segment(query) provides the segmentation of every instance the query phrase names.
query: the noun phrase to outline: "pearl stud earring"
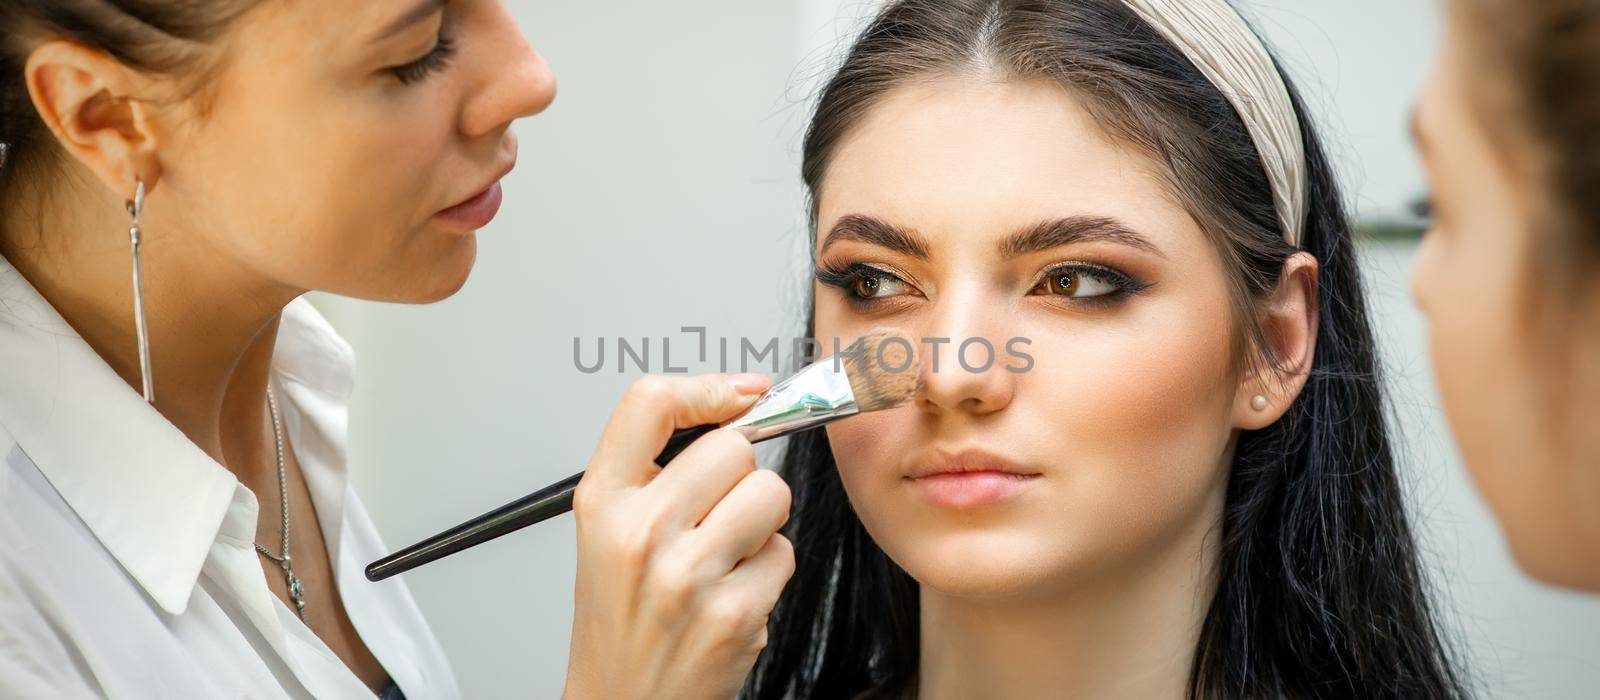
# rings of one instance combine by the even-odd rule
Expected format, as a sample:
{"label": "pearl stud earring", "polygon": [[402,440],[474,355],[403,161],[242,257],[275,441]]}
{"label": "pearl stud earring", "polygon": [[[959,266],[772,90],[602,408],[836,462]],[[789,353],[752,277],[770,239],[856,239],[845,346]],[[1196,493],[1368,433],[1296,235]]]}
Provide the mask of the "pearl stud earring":
{"label": "pearl stud earring", "polygon": [[1264,411],[1268,406],[1268,401],[1266,396],[1257,394],[1251,400],[1251,407],[1257,411]]}

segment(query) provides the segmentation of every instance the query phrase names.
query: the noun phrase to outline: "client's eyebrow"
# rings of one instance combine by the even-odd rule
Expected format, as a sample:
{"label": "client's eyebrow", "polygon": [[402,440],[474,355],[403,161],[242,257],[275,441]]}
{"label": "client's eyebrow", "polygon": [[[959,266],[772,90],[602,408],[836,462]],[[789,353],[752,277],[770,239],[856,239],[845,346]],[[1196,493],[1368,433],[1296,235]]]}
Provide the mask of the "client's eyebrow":
{"label": "client's eyebrow", "polygon": [[405,12],[392,20],[374,35],[373,41],[379,41],[386,38],[427,19],[442,9],[448,0],[421,0]]}
{"label": "client's eyebrow", "polygon": [[1071,216],[1041,222],[1030,228],[1016,232],[1001,241],[998,247],[1003,257],[1010,258],[1035,253],[1074,243],[1104,241],[1128,246],[1166,258],[1161,250],[1141,234],[1114,218],[1090,216]]}
{"label": "client's eyebrow", "polygon": [[929,247],[925,240],[916,232],[900,228],[871,216],[854,214],[841,217],[833,226],[824,239],[820,252],[825,252],[832,245],[838,242],[852,240],[879,246],[922,260],[929,259]]}

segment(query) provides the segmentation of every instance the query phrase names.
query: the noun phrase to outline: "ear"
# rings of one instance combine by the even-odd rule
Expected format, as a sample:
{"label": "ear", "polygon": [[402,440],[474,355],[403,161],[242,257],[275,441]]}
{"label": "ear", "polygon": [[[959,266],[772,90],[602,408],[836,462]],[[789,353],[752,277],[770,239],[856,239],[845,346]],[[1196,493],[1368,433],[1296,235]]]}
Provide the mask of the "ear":
{"label": "ear", "polygon": [[1303,389],[1312,368],[1319,325],[1318,287],[1319,283],[1319,264],[1315,257],[1300,251],[1287,259],[1278,286],[1266,303],[1259,318],[1267,348],[1256,348],[1257,360],[1241,379],[1234,402],[1234,423],[1239,429],[1254,430],[1264,428],[1281,418]]}
{"label": "ear", "polygon": [[57,39],[44,42],[30,53],[23,72],[33,105],[64,151],[94,173],[112,192],[131,200],[137,179],[143,179],[147,191],[153,190],[162,173],[157,155],[158,138],[149,104],[137,94],[150,86],[147,80],[107,54],[67,40]]}

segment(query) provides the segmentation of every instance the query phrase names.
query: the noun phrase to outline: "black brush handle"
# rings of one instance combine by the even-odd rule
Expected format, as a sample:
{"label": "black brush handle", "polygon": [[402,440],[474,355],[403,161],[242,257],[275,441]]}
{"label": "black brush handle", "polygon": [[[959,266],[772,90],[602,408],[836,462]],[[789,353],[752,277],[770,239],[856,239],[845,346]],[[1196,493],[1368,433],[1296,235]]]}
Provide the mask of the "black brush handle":
{"label": "black brush handle", "polygon": [[[364,571],[369,581],[376,582],[570,511],[575,489],[585,472],[581,471],[573,475],[496,509],[373,562]],[[720,427],[714,423],[675,431],[660,454],[654,459],[657,465],[664,467],[698,438]]]}
{"label": "black brush handle", "polygon": [[702,436],[718,428],[717,424],[709,424],[675,431],[669,439],[661,453],[654,460],[657,465],[664,468],[672,460],[688,448],[691,444]]}

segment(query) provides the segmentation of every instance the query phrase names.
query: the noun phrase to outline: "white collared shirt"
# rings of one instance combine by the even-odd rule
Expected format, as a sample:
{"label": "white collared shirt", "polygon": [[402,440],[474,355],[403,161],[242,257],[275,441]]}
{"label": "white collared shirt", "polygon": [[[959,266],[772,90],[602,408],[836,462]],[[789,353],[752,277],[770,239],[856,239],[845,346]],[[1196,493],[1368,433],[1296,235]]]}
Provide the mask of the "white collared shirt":
{"label": "white collared shirt", "polygon": [[[114,372],[5,259],[0,257],[0,698],[374,698],[373,692],[271,591],[252,545],[259,511],[257,497],[150,406]],[[353,351],[303,297],[282,312],[272,372],[286,432],[310,490],[345,609],[360,637],[409,700],[459,697],[448,661],[400,577],[368,583],[363,566],[388,552],[346,477],[346,421],[353,376]]]}

